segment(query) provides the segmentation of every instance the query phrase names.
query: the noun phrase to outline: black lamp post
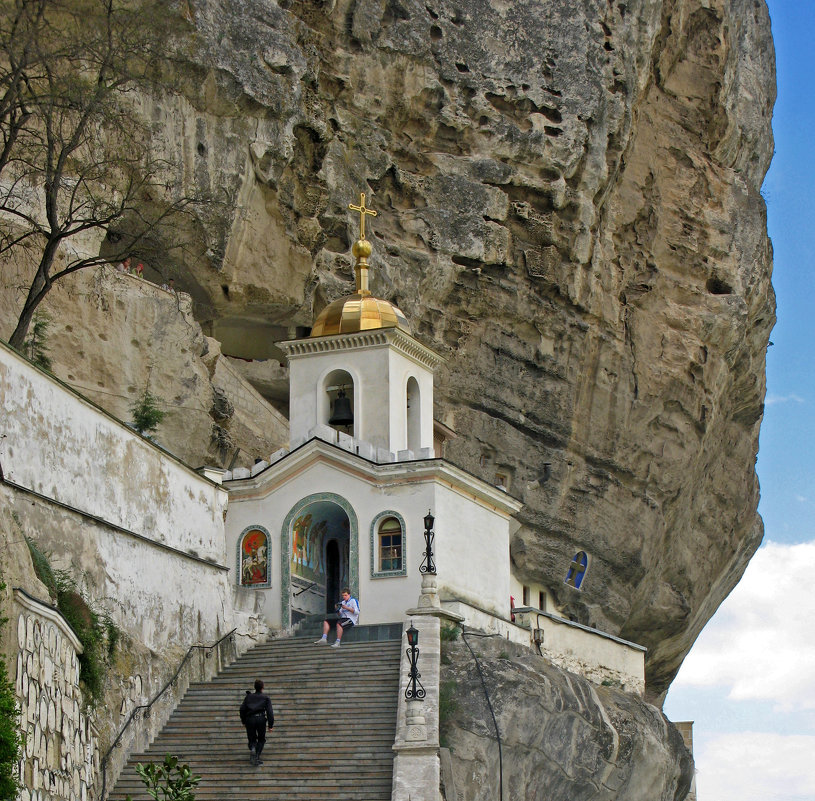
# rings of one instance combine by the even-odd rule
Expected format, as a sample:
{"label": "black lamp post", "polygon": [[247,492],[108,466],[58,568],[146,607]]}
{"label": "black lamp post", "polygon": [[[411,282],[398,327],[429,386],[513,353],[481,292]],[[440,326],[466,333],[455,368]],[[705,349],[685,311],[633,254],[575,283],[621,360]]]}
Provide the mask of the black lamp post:
{"label": "black lamp post", "polygon": [[409,678],[405,693],[405,700],[420,700],[424,698],[426,693],[422,685],[418,680],[421,674],[418,672],[417,665],[418,655],[419,651],[418,646],[418,631],[411,622],[411,625],[406,632],[409,646],[406,653],[410,661]]}
{"label": "black lamp post", "polygon": [[433,527],[435,518],[428,510],[428,514],[424,518],[424,536],[426,544],[426,549],[424,553],[424,558],[420,567],[420,573],[436,575],[436,567],[433,558],[433,548],[434,536]]}

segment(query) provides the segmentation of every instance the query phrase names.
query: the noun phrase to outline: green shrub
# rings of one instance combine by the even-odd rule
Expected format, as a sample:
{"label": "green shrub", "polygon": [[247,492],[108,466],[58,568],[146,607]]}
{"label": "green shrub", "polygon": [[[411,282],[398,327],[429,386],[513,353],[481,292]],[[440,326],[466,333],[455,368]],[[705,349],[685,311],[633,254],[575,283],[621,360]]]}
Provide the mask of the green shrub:
{"label": "green shrub", "polygon": [[48,354],[49,348],[46,342],[51,320],[50,316],[44,311],[34,313],[29,336],[24,342],[24,352],[33,363],[46,370],[50,371],[52,367],[51,359]]}
{"label": "green shrub", "polygon": [[456,684],[454,680],[450,679],[441,683],[439,690],[439,712],[440,722],[444,721],[454,713],[457,707],[457,702],[455,698]]}
{"label": "green shrub", "polygon": [[58,592],[56,577],[52,569],[47,555],[39,549],[35,542],[26,536],[25,539],[29,549],[35,574],[46,587],[52,599],[56,599]]}
{"label": "green shrub", "polygon": [[457,625],[453,624],[451,625],[447,624],[440,627],[440,638],[442,642],[451,642],[457,640],[461,632],[461,628]]}
{"label": "green shrub", "polygon": [[143,394],[134,402],[130,409],[132,416],[132,426],[138,433],[147,436],[154,432],[165,417],[166,412],[160,408],[159,403],[160,399],[154,396],[146,386]]}
{"label": "green shrub", "polygon": [[71,627],[82,645],[83,651],[78,657],[80,668],[80,679],[93,704],[101,699],[108,665],[120,637],[120,632],[108,613],[92,608],[81,594],[74,579],[64,571],[54,571],[47,556],[31,539],[26,538],[36,575],[46,585],[60,612]]}
{"label": "green shrub", "polygon": [[452,679],[441,682],[439,688],[439,715],[440,737],[440,745],[447,748],[447,739],[445,730],[450,718],[455,711],[458,705],[455,697],[456,687],[456,682]]}
{"label": "green shrub", "polygon": [[[20,787],[17,777],[17,763],[21,756],[22,738],[19,729],[19,714],[13,684],[9,679],[7,666],[4,660],[0,658],[0,800],[11,801],[17,797]],[[0,617],[0,632],[8,621],[7,617]],[[5,591],[6,585],[0,580],[0,594]]]}
{"label": "green shrub", "polygon": [[[155,801],[194,801],[194,789],[201,780],[200,776],[193,775],[188,765],[179,765],[178,757],[167,754],[163,763],[156,763],[138,764],[136,769],[147,790],[147,794]],[[131,795],[127,795],[127,801],[132,801]]]}

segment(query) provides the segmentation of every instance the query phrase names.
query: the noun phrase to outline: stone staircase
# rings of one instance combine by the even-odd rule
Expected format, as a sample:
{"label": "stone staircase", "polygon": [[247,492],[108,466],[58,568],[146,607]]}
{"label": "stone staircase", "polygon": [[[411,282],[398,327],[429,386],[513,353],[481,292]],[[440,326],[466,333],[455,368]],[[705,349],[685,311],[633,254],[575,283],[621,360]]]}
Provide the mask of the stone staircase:
{"label": "stone staircase", "polygon": [[[133,753],[109,797],[110,801],[124,801],[129,793],[135,801],[150,801],[135,769],[136,762],[161,761],[167,752],[176,755],[203,779],[195,791],[196,801],[264,801],[386,801],[391,793],[401,648],[401,639],[377,640],[375,636],[401,635],[401,626],[388,627],[361,627],[348,633],[340,649],[313,644],[314,636],[278,639],[256,646],[208,683],[192,684],[160,734],[145,753]],[[250,766],[245,730],[237,712],[246,691],[258,677],[264,680],[275,710],[275,728],[268,733],[261,766]]]}

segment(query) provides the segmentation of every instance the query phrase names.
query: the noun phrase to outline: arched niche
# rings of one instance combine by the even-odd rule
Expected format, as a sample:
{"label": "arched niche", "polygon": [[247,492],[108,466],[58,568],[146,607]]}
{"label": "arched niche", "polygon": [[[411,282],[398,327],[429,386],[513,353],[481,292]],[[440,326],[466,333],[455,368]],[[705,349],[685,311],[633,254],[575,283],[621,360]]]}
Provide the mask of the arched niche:
{"label": "arched niche", "polygon": [[334,493],[317,493],[304,498],[295,505],[286,516],[281,531],[282,621],[284,627],[289,627],[309,615],[322,615],[333,609],[343,586],[348,586],[354,596],[358,597],[359,582],[358,555],[358,521],[354,510],[345,499]]}
{"label": "arched niche", "polygon": [[[320,423],[330,426],[336,430],[354,436],[360,430],[357,415],[359,405],[357,401],[355,383],[352,375],[347,370],[339,369],[333,369],[323,377],[319,391],[320,395],[318,401]],[[335,425],[330,422],[337,401],[343,392],[348,401],[354,420],[350,425]]]}
{"label": "arched niche", "polygon": [[417,380],[412,376],[408,378],[406,386],[406,413],[407,435],[407,448],[415,453],[422,447],[421,440],[421,399],[420,388]]}
{"label": "arched niche", "polygon": [[565,580],[565,584],[579,590],[581,587],[588,569],[589,557],[585,551],[578,551],[575,555],[568,568]]}
{"label": "arched niche", "polygon": [[236,583],[241,586],[252,588],[267,588],[271,586],[271,540],[268,530],[258,525],[252,525],[242,531],[237,544]]}

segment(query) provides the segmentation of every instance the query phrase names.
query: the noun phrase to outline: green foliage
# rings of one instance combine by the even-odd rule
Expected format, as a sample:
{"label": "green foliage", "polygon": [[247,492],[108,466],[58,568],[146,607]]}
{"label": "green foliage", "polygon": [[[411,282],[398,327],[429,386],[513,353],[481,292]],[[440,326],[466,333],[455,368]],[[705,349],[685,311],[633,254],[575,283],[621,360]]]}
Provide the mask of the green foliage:
{"label": "green foliage", "polygon": [[143,394],[135,401],[130,410],[132,415],[132,426],[138,433],[148,436],[155,431],[167,413],[159,407],[159,399],[150,392],[148,387],[145,387]]}
{"label": "green foliage", "polygon": [[451,679],[440,683],[439,692],[439,714],[440,736],[440,745],[447,748],[447,739],[444,731],[448,723],[450,718],[455,711],[458,705],[455,697],[456,687],[456,681]]}
{"label": "green foliage", "polygon": [[457,707],[457,702],[455,698],[456,682],[451,679],[441,683],[439,691],[439,713],[440,721],[443,722],[453,714]]}
{"label": "green foliage", "polygon": [[[17,797],[20,786],[16,776],[17,763],[20,757],[22,745],[22,739],[19,730],[18,710],[13,685],[8,676],[8,670],[4,660],[0,658],[0,798],[4,801],[11,801]],[[9,619],[3,616],[0,620],[0,631]],[[4,592],[6,588],[5,582],[0,581],[0,593]]]}
{"label": "green foliage", "polygon": [[26,536],[25,539],[29,549],[35,574],[46,587],[52,599],[56,599],[58,593],[57,580],[46,554],[41,551],[33,540]]}
{"label": "green foliage", "polygon": [[462,629],[457,625],[442,625],[440,629],[440,640],[443,642],[452,642],[458,639]]}
{"label": "green foliage", "polygon": [[120,638],[120,632],[107,612],[94,609],[88,604],[79,591],[73,578],[63,571],[55,571],[57,586],[57,606],[76,634],[83,647],[83,653],[79,655],[80,677],[93,702],[99,701],[103,695],[105,677],[110,659]]}
{"label": "green foliage", "polygon": [[48,557],[31,539],[26,538],[36,575],[46,585],[60,612],[74,631],[83,647],[83,653],[79,655],[80,678],[93,703],[101,699],[108,665],[121,635],[119,629],[107,612],[93,609],[82,596],[73,578],[64,571],[53,571]]}
{"label": "green foliage", "polygon": [[46,370],[50,371],[52,367],[51,359],[48,354],[49,348],[46,342],[51,320],[50,316],[45,312],[36,312],[33,317],[29,335],[24,344],[24,353],[33,363]]}
{"label": "green foliage", "polygon": [[[167,754],[162,764],[156,763],[138,764],[136,769],[147,790],[147,794],[155,801],[194,801],[194,790],[202,778],[193,774],[187,764],[180,765],[178,757]],[[131,795],[127,795],[127,801],[132,801]]]}

